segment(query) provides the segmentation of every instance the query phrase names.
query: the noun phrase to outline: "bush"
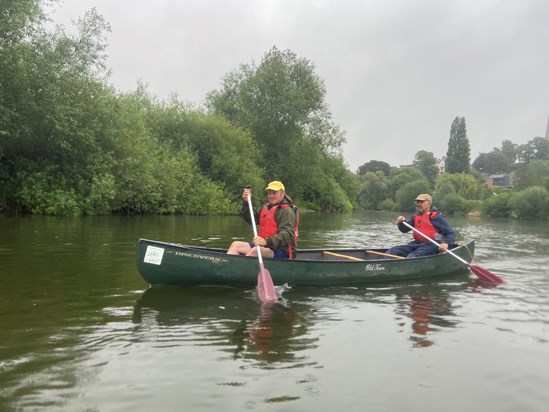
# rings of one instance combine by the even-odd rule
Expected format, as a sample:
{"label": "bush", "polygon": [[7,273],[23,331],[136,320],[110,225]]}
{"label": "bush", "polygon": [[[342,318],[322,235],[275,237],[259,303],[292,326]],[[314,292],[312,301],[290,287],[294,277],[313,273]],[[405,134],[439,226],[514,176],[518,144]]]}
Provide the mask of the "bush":
{"label": "bush", "polygon": [[427,179],[425,178],[419,180],[408,183],[398,189],[395,196],[397,209],[401,211],[413,211],[415,208],[414,198],[415,199],[419,193],[429,193],[430,185]]}
{"label": "bush", "polygon": [[537,186],[532,186],[516,194],[511,198],[509,203],[513,213],[518,219],[538,219],[547,218],[548,214],[549,194],[547,190],[543,187]]}
{"label": "bush", "polygon": [[84,213],[88,215],[102,215],[110,213],[114,208],[114,201],[116,197],[116,193],[115,180],[113,176],[109,174],[102,176],[93,178],[89,194],[85,202]]}
{"label": "bush", "polygon": [[457,194],[449,194],[444,198],[438,206],[443,213],[447,215],[466,215],[470,211],[470,207],[468,201],[461,196]]}
{"label": "bush", "polygon": [[506,192],[494,193],[491,197],[484,201],[482,208],[482,214],[490,217],[497,218],[507,218],[511,217],[512,210],[510,206],[509,201],[511,198],[511,192],[507,191]]}
{"label": "bush", "polygon": [[37,214],[65,216],[77,216],[82,214],[82,209],[83,199],[72,188],[68,187],[63,176],[59,176],[59,170],[54,166],[48,166],[44,171],[32,173],[22,173],[18,176],[21,182],[19,191],[17,192],[18,200],[22,204],[23,208]]}
{"label": "bush", "polygon": [[394,201],[390,199],[384,199],[379,205],[379,210],[387,210],[389,211],[394,210],[395,206],[396,205]]}

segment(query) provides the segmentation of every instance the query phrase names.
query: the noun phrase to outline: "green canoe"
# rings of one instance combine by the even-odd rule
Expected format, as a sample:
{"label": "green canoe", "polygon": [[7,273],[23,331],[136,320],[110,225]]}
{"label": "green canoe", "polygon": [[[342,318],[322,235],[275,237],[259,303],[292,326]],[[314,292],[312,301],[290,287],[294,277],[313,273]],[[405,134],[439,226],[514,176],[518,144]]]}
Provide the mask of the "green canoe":
{"label": "green canoe", "polygon": [[[271,275],[275,285],[353,285],[441,277],[469,272],[467,267],[456,258],[447,253],[420,258],[400,259],[377,255],[370,252],[383,252],[387,249],[340,249],[301,249],[296,260],[264,259],[264,265]],[[254,257],[227,255],[225,249],[191,246],[152,240],[138,239],[136,260],[138,269],[144,280],[151,285],[256,286],[259,269],[258,259]],[[470,263],[474,253],[474,241],[466,241],[451,251]],[[336,253],[338,257],[325,252]]]}

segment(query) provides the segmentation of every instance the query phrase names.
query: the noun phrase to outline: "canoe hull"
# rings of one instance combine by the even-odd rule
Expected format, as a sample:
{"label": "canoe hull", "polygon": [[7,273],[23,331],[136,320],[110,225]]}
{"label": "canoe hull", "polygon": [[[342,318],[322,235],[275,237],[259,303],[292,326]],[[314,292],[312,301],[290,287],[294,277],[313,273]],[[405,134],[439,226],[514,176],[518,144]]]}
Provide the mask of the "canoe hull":
{"label": "canoe hull", "polygon": [[[349,285],[399,281],[447,276],[467,273],[467,267],[457,259],[447,254],[411,259],[394,259],[367,254],[364,249],[331,249],[328,251],[365,260],[359,261],[325,255],[322,249],[299,250],[299,259],[293,260],[264,259],[264,264],[276,285]],[[144,239],[139,239],[137,246],[136,262],[139,271],[144,280],[151,285],[169,285],[238,286],[256,286],[259,267],[257,258],[241,256],[227,255],[224,249],[197,247]],[[472,260],[474,252],[474,242],[470,241],[452,251],[468,262]]]}

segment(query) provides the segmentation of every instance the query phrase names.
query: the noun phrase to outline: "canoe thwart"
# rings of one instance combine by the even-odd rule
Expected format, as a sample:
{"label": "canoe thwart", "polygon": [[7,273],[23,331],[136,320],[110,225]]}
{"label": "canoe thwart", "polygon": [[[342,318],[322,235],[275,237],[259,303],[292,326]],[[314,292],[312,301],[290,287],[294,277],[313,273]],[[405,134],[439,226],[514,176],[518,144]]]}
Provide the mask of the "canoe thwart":
{"label": "canoe thwart", "polygon": [[366,250],[367,255],[368,254],[372,254],[389,257],[399,259],[405,259],[405,257],[400,256],[396,255],[379,252],[374,251],[370,250]]}
{"label": "canoe thwart", "polygon": [[364,259],[357,258],[355,257],[342,254],[335,253],[327,251],[325,251],[321,252],[325,255],[329,255],[346,259],[357,261],[364,261]]}

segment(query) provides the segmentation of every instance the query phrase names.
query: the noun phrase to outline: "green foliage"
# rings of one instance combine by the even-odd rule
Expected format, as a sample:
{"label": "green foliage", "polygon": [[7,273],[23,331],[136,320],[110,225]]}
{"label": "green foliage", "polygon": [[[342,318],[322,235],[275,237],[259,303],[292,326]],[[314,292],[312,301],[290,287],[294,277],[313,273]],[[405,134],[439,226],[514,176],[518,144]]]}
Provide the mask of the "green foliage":
{"label": "green foliage", "polygon": [[[242,65],[239,69],[224,77],[221,90],[211,92],[206,101],[211,112],[222,115],[235,125],[251,131],[260,153],[267,180],[277,179],[283,181],[292,195],[309,202],[319,202],[322,210],[340,209],[342,204],[349,205],[354,194],[346,191],[355,185],[343,186],[339,174],[334,173],[345,169],[340,149],[345,141],[343,133],[333,121],[325,99],[326,90],[323,81],[314,73],[314,64],[290,51],[281,51],[274,47],[263,56],[259,64]],[[328,194],[319,195],[319,187],[330,187],[333,182],[336,187],[338,201],[334,202],[335,197]]]}
{"label": "green foliage", "polygon": [[446,197],[450,195],[457,195],[457,192],[454,186],[449,182],[442,182],[441,184],[440,182],[436,191],[432,197],[433,199],[433,204],[438,207],[438,206],[443,204]]}
{"label": "green foliage", "polygon": [[[41,9],[41,0],[2,0],[0,11],[0,53],[19,43],[26,37],[30,36],[40,27],[40,23],[44,21],[46,17]],[[1,59],[4,64],[8,60]]]}
{"label": "green foliage", "polygon": [[415,199],[419,193],[429,193],[430,188],[430,184],[426,178],[421,178],[421,179],[407,183],[398,189],[395,196],[396,200],[396,206],[397,210],[404,211],[413,211],[415,208]]}
{"label": "green foliage", "polygon": [[361,185],[360,180],[357,174],[352,172],[346,168],[344,163],[342,159],[334,159],[334,166],[332,169],[334,174],[333,175],[339,185],[340,185],[349,201],[353,204],[353,209],[357,206],[356,201],[357,196],[360,190]]}
{"label": "green foliage", "polygon": [[450,136],[446,158],[445,171],[450,174],[459,173],[468,173],[470,166],[470,148],[469,141],[467,137],[467,132],[465,118],[457,116],[454,120],[451,126]]}
{"label": "green foliage", "polygon": [[519,146],[517,156],[518,160],[522,163],[528,163],[535,160],[549,160],[549,142],[547,139],[540,137],[536,137],[523,145]]}
{"label": "green foliage", "polygon": [[[517,160],[518,150],[518,145],[517,145],[513,143],[509,140],[503,140],[500,148],[499,149],[510,161],[512,165]],[[494,148],[494,150],[498,150],[498,148]]]}
{"label": "green foliage", "polygon": [[465,215],[471,210],[471,206],[468,201],[458,194],[454,192],[453,194],[449,194],[442,198],[436,205],[444,214],[449,215]]}
{"label": "green foliage", "polygon": [[519,165],[513,179],[513,183],[514,189],[520,191],[532,186],[544,186],[548,184],[549,180],[549,160],[534,160],[528,163]]}
{"label": "green foliage", "polygon": [[484,201],[482,209],[482,214],[490,217],[497,218],[507,218],[511,217],[512,210],[510,205],[510,201],[512,194],[509,190],[508,192],[495,193],[490,197]]}
{"label": "green foliage", "polygon": [[432,190],[435,186],[435,183],[438,176],[439,172],[436,159],[433,153],[423,150],[416,153],[413,165],[426,177],[430,184]]}
{"label": "green foliage", "polygon": [[[112,213],[154,213],[221,214],[239,212],[241,188],[250,183],[254,189],[263,187],[269,180],[282,180],[294,201],[315,210],[344,211],[357,207],[381,210],[412,210],[417,193],[431,192],[438,173],[433,153],[418,151],[412,167],[392,168],[385,162],[371,161],[362,165],[355,174],[349,171],[341,153],[345,135],[334,121],[326,103],[324,82],[315,73],[314,64],[290,51],[269,50],[258,64],[243,65],[223,78],[221,90],[210,93],[207,99],[208,112],[192,108],[173,97],[169,102],[159,102],[141,85],[132,93],[117,93],[107,82],[105,33],[111,29],[108,24],[93,8],[76,23],[76,35],[67,34],[62,27],[48,32],[45,25],[47,17],[41,8],[49,1],[31,0],[5,0],[0,9],[0,195],[0,211],[14,210],[53,215],[92,215]],[[534,218],[546,218],[545,194],[549,188],[549,143],[538,137],[519,147],[508,141],[478,159],[482,169],[496,172],[515,167],[515,159],[522,161],[515,178],[515,189],[538,188],[514,194],[500,193],[497,200],[490,194],[499,189],[483,190],[484,180],[478,172],[455,174],[456,170],[469,171],[469,149],[464,118],[456,117],[452,126],[447,159],[448,174],[438,177],[435,205],[444,207],[449,214],[477,208],[482,196],[488,196],[484,213],[489,215]]]}
{"label": "green foliage", "polygon": [[189,110],[176,101],[172,101],[169,105],[158,106],[150,113],[148,123],[153,135],[160,141],[164,141],[175,148],[186,147],[197,156],[200,172],[208,178],[226,188],[229,193],[240,193],[243,187],[249,184],[253,187],[262,187],[265,183],[263,178],[264,172],[258,165],[260,158],[257,146],[249,132],[234,126],[221,116],[205,114],[195,110]]}
{"label": "green foliage", "polygon": [[116,184],[114,176],[110,174],[106,174],[101,176],[93,177],[89,189],[89,193],[84,202],[83,213],[89,215],[101,215],[110,213],[111,211],[115,209],[116,189]]}
{"label": "green foliage", "polygon": [[81,205],[83,200],[70,186],[64,177],[62,170],[58,167],[53,165],[48,167],[43,171],[39,171],[32,173],[23,172],[19,174],[20,186],[18,193],[19,200],[24,206],[35,213],[49,215],[55,215],[76,216],[81,214]]}
{"label": "green foliage", "polygon": [[[390,172],[388,185],[389,191],[386,197],[391,198],[395,197],[398,190],[403,186],[410,183],[424,179],[426,179],[416,167],[412,166],[413,167],[403,167],[399,168],[393,167]],[[421,192],[416,193],[416,194],[428,192],[428,189]]]}
{"label": "green foliage", "polygon": [[357,196],[357,201],[359,206],[365,209],[372,210],[382,210],[382,203],[386,200],[386,196],[388,192],[388,179],[381,170],[376,172],[368,172],[361,177],[361,183],[362,187]]}
{"label": "green foliage", "polygon": [[457,194],[467,200],[482,200],[483,196],[483,185],[477,181],[473,175],[465,173],[453,174],[442,174],[437,184],[439,188],[447,184],[452,186]]}
{"label": "green foliage", "polygon": [[379,205],[379,210],[389,211],[391,210],[395,210],[396,206],[395,202],[391,199],[384,199]]}
{"label": "green foliage", "polygon": [[375,173],[381,171],[385,176],[389,176],[391,169],[390,165],[382,161],[372,160],[360,166],[357,170],[357,175],[364,175],[370,172]]}
{"label": "green foliage", "polygon": [[474,177],[477,182],[482,186],[485,186],[486,184],[486,179],[484,175],[476,169],[473,167],[471,167],[469,173],[467,173]]}
{"label": "green foliage", "polygon": [[500,148],[495,147],[492,152],[484,153],[480,153],[478,157],[474,161],[472,165],[476,170],[486,174],[497,174],[508,173],[512,171],[518,154],[518,147],[509,140],[504,140],[502,143]]}
{"label": "green foliage", "polygon": [[481,153],[473,163],[473,167],[482,172],[488,174],[496,174],[507,173],[511,171],[512,166],[512,162],[503,152],[499,151],[493,151],[488,153]]}
{"label": "green foliage", "polygon": [[509,201],[512,212],[517,218],[522,219],[534,220],[535,219],[546,219],[549,215],[549,192],[544,187],[534,186],[528,188],[523,191],[514,194]]}

